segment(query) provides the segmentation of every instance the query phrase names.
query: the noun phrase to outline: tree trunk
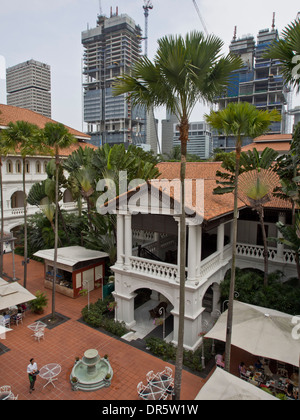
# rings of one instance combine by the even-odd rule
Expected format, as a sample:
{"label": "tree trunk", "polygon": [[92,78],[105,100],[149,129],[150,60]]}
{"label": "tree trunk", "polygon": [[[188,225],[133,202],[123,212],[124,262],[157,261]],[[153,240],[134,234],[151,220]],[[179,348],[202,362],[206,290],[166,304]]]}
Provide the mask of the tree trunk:
{"label": "tree trunk", "polygon": [[231,349],[232,336],[233,314],[233,308],[235,288],[236,253],[237,241],[237,233],[238,211],[238,180],[240,164],[241,144],[241,139],[238,135],[236,150],[236,159],[235,178],[234,201],[234,210],[233,229],[232,252],[232,259],[231,276],[229,298],[228,310],[227,323],[226,338],[225,353],[225,370],[230,373]]}
{"label": "tree trunk", "polygon": [[55,202],[56,206],[55,211],[55,234],[54,253],[53,274],[53,278],[52,299],[52,318],[54,321],[55,317],[55,288],[56,282],[57,268],[57,264],[58,242],[58,191],[58,187],[59,165],[59,157],[57,152],[56,151],[55,160],[56,166],[55,187]]}
{"label": "tree trunk", "polygon": [[2,170],[2,158],[0,155],[0,178],[1,198],[1,233],[0,252],[0,276],[4,275],[3,274],[3,252],[4,232],[4,215],[3,196],[3,189]]}
{"label": "tree trunk", "polygon": [[179,232],[180,232],[180,279],[179,302],[179,314],[178,337],[177,351],[176,358],[175,369],[174,392],[174,400],[180,400],[181,386],[183,362],[183,353],[184,331],[185,300],[185,288],[186,248],[186,233],[185,210],[185,187],[186,165],[187,144],[188,138],[188,131],[189,129],[188,118],[182,120],[179,129],[180,129],[181,147],[181,165],[180,170],[181,192],[181,208]]}
{"label": "tree trunk", "polygon": [[264,286],[268,286],[268,247],[267,238],[264,221],[264,213],[263,208],[260,208],[258,211],[259,218],[261,226],[263,239],[264,249],[263,256],[264,254]]}
{"label": "tree trunk", "polygon": [[24,288],[26,288],[27,282],[27,262],[28,255],[27,234],[27,206],[26,185],[25,179],[26,167],[26,158],[23,158],[23,184],[24,204],[24,280],[23,284]]}

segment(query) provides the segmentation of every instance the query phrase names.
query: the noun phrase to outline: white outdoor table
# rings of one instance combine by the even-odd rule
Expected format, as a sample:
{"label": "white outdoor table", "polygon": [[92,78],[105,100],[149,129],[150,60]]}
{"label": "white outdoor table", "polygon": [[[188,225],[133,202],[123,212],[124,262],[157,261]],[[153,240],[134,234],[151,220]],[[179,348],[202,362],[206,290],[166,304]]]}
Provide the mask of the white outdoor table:
{"label": "white outdoor table", "polygon": [[44,379],[49,381],[44,385],[44,388],[50,383],[55,387],[54,383],[52,382],[58,379],[57,377],[60,373],[61,371],[61,367],[59,364],[55,363],[49,363],[41,368],[39,372],[39,376]]}
{"label": "white outdoor table", "polygon": [[43,328],[47,327],[48,326],[44,323],[40,321],[37,321],[32,324],[28,325],[28,328],[35,332]]}

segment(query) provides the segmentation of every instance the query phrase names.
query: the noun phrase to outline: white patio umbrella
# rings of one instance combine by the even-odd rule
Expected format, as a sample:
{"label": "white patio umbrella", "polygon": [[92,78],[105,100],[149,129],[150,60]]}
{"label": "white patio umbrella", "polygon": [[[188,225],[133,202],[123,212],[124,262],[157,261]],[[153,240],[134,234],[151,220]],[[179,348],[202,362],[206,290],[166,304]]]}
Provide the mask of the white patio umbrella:
{"label": "white patio umbrella", "polygon": [[25,288],[18,283],[17,282],[9,283],[1,279],[0,286],[0,310],[2,310],[26,302],[36,299],[36,297]]}
{"label": "white patio umbrella", "polygon": [[6,331],[7,332],[12,331],[12,329],[4,327],[5,326],[0,325],[0,340],[5,338]]}
{"label": "white patio umbrella", "polygon": [[216,370],[202,388],[194,400],[278,400],[274,396],[239,378],[217,367]]}
{"label": "white patio umbrella", "polygon": [[[292,315],[287,314],[274,310],[234,301],[232,336],[232,345],[241,348],[254,355],[273,359],[290,364],[295,366],[299,366],[300,345],[300,336],[297,340],[293,332],[295,325]],[[227,314],[226,310],[220,317],[213,328],[205,335],[205,338],[210,338],[226,342]]]}

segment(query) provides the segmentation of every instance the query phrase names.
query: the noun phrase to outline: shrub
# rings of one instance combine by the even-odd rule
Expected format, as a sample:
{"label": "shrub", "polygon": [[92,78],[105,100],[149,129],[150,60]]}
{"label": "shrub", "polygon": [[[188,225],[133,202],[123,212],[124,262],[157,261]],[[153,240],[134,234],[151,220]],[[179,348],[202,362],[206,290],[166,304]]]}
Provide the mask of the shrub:
{"label": "shrub", "polygon": [[36,297],[37,298],[32,301],[31,301],[29,305],[31,310],[35,313],[39,313],[39,314],[44,312],[44,308],[46,307],[48,303],[48,299],[45,293],[41,292],[42,291],[37,291],[35,295]]}
{"label": "shrub", "polygon": [[124,322],[115,321],[107,316],[106,315],[111,312],[107,310],[107,306],[111,300],[111,298],[107,298],[103,300],[103,301],[99,299],[96,303],[90,304],[89,309],[87,305],[82,311],[83,320],[92,327],[97,328],[101,328],[119,337],[120,337],[128,332]]}

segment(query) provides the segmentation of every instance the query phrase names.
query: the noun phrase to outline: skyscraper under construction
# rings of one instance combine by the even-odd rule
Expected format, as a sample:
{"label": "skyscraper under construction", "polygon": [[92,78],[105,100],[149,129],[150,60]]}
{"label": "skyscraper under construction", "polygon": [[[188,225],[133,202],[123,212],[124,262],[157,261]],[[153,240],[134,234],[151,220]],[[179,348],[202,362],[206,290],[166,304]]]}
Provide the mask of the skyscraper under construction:
{"label": "skyscraper under construction", "polygon": [[113,84],[118,76],[129,73],[134,62],[140,58],[141,52],[141,28],[126,14],[119,15],[117,7],[116,13],[111,12],[109,18],[101,14],[97,17],[97,26],[82,32],[82,43],[84,48],[83,69],[83,110],[84,114],[83,118],[86,125],[86,131],[91,137],[91,142],[98,146],[108,143],[112,145],[121,143],[130,144],[143,144],[146,140],[145,128],[146,118],[145,109],[131,105],[127,95],[113,97]]}
{"label": "skyscraper under construction", "polygon": [[[280,70],[281,63],[277,60],[265,58],[265,54],[268,48],[271,44],[279,39],[278,31],[275,28],[275,15],[271,29],[263,29],[258,32],[256,43],[254,36],[250,35],[243,36],[242,38],[237,38],[235,29],[234,37],[229,48],[230,52],[240,56],[244,64],[242,68],[232,74],[230,86],[224,96],[215,99],[220,109],[226,108],[230,102],[249,102],[261,110],[268,110],[277,109],[282,117],[282,121],[272,123],[269,134],[284,134],[290,132],[290,127],[288,114],[290,103],[291,88],[286,84]],[[230,151],[235,149],[235,141],[232,137],[227,138],[218,136],[214,140],[214,147],[224,148],[225,150]],[[249,143],[253,140],[249,138]]]}

